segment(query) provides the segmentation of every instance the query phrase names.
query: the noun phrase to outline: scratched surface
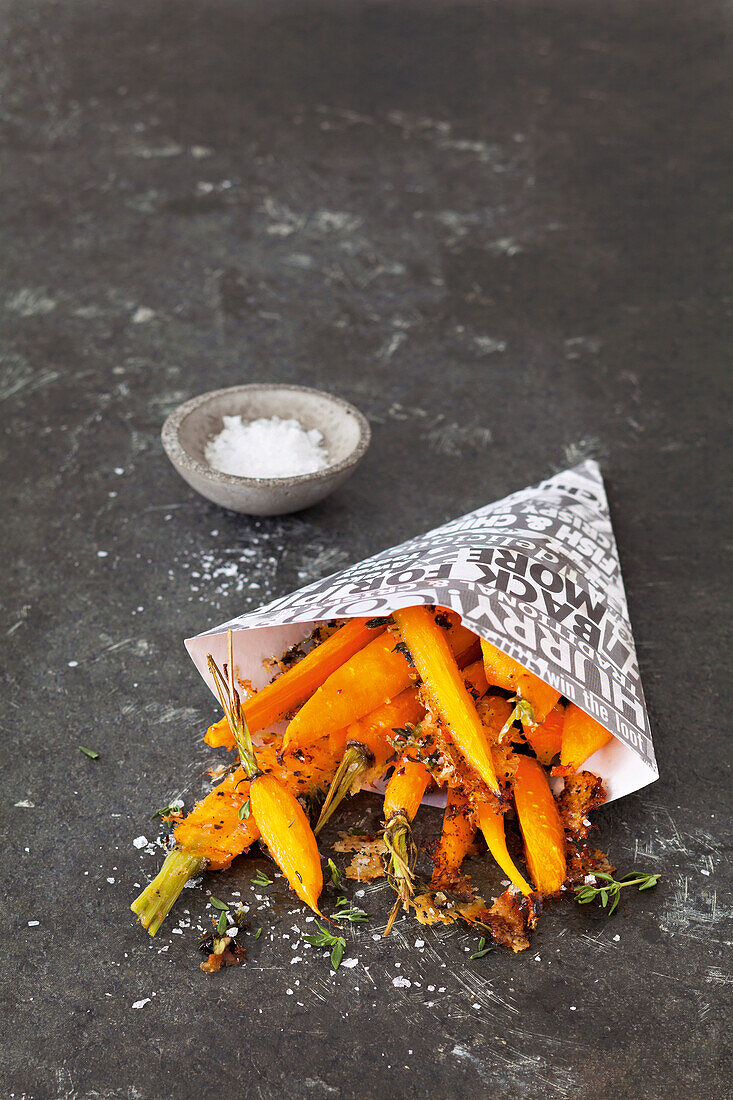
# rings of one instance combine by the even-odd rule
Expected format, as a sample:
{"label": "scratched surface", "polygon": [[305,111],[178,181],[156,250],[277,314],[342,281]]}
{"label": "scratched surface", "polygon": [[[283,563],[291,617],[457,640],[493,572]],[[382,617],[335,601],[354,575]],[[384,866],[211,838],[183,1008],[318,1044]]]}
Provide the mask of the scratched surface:
{"label": "scratched surface", "polygon": [[[257,1097],[726,1097],[731,1086],[723,1012],[730,987],[729,677],[730,451],[724,423],[729,392],[730,64],[726,5],[703,1],[628,4],[619,0],[471,3],[253,3],[249,0],[5,1],[3,7],[1,351],[2,489],[2,923],[2,1094],[16,1099]],[[128,902],[159,864],[161,829],[150,813],[179,793],[190,806],[217,757],[200,739],[215,710],[180,644],[184,636],[588,457],[603,463],[661,768],[661,782],[599,814],[599,840],[620,868],[661,872],[658,890],[624,898],[615,917],[565,904],[549,910],[528,953],[469,959],[477,937],[399,922],[389,941],[378,938],[390,903],[383,884],[359,897],[372,919],[353,930],[338,975],[301,938],[310,927],[279,881],[259,891],[250,884],[257,857],[185,891],[172,919],[152,943],[132,921]],[[297,516],[256,522],[217,510],[194,496],[169,467],[158,442],[161,419],[180,401],[206,389],[251,380],[297,381],[330,389],[359,404],[374,425],[373,448],[351,484],[319,507]],[[198,970],[197,929],[207,920],[206,889],[249,905],[248,965],[209,978]],[[340,816],[340,827],[377,823],[378,803],[362,795]],[[437,831],[434,810],[418,819],[423,842]]]}

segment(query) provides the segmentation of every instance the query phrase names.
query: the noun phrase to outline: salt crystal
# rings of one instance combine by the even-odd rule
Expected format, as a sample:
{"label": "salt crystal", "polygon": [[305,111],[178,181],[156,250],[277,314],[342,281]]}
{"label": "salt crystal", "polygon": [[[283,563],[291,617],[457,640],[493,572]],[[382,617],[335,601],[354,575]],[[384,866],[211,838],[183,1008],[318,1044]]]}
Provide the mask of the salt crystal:
{"label": "salt crystal", "polygon": [[285,419],[275,416],[243,423],[241,415],[223,417],[223,430],[206,444],[205,457],[211,467],[223,473],[237,476],[267,478],[288,477],[311,473],[324,469],[329,461],[321,432],[316,429],[307,429],[296,419]]}
{"label": "salt crystal", "polygon": [[131,1007],[134,1009],[140,1009],[144,1007],[148,1003],[150,1003],[151,998],[145,998],[133,1002]]}
{"label": "salt crystal", "polygon": [[28,927],[36,927],[40,925],[40,921],[36,920],[27,921]]}
{"label": "salt crystal", "polygon": [[148,844],[147,838],[143,835],[140,835],[133,840],[133,845],[136,849],[140,849],[144,847]]}

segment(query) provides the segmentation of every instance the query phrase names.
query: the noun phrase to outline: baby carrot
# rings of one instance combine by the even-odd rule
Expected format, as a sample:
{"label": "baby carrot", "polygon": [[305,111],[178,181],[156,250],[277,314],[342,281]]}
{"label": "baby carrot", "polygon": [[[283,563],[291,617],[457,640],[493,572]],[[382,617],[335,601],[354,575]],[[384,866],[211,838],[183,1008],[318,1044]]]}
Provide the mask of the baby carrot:
{"label": "baby carrot", "polygon": [[307,818],[297,798],[280,783],[274,776],[261,774],[251,781],[250,792],[251,811],[261,835],[274,859],[299,897],[319,916],[318,900],[323,887],[322,869],[316,840]]}
{"label": "baby carrot", "polygon": [[[249,804],[250,783],[243,769],[239,767],[230,773],[199,802],[187,816],[177,823],[174,829],[176,849],[168,854],[159,873],[134,901],[131,907],[146,930],[153,936],[174,904],[188,879],[195,876],[204,866],[212,871],[228,867],[235,857],[248,849],[261,835]],[[295,757],[285,753],[280,759],[274,744],[261,745],[258,751],[258,764],[265,771],[277,777],[294,795],[309,794],[324,787],[329,781],[337,765],[326,742],[322,742]]]}
{"label": "baby carrot", "polygon": [[397,893],[398,897],[383,935],[388,935],[400,906],[407,907],[414,893],[414,865],[416,852],[410,824],[416,814],[430,778],[430,773],[422,762],[404,759],[397,767],[385,790],[384,807],[385,828],[384,839],[389,857],[387,872],[388,880]]}
{"label": "baby carrot", "polygon": [[[413,684],[416,674],[399,646],[399,640],[392,631],[387,631],[341,665],[301,707],[288,726],[285,734],[284,745],[295,748],[307,744],[322,736],[343,728],[379,707]],[[430,616],[436,631],[460,664],[475,648],[476,636],[450,619],[445,611],[439,614],[449,624],[445,627],[438,626],[433,615]]]}
{"label": "baby carrot", "polygon": [[517,756],[517,766],[513,791],[520,828],[524,839],[527,864],[536,888],[542,895],[550,895],[559,891],[566,877],[565,835],[561,818],[544,770],[537,761],[527,756]]}
{"label": "baby carrot", "polygon": [[458,788],[449,788],[441,835],[433,857],[434,867],[431,883],[433,889],[450,888],[473,841],[476,831],[468,797]]}
{"label": "baby carrot", "polygon": [[431,613],[424,607],[409,607],[396,612],[394,617],[430,698],[443,719],[456,746],[468,762],[493,792],[498,793],[499,788],[484,728],[449,645]]}
{"label": "baby carrot", "polygon": [[209,667],[238,749],[243,768],[249,780],[251,812],[262,837],[295,892],[319,915],[318,900],[323,884],[321,866],[316,841],[307,819],[294,795],[286,789],[278,779],[261,771],[255,755],[249,730],[234,683],[233,668],[233,634],[228,631],[228,680],[224,679],[212,656],[208,656]]}
{"label": "baby carrot", "polygon": [[518,697],[531,705],[533,713],[531,724],[541,724],[560,698],[560,692],[549,685],[487,641],[481,638],[481,646],[487,679],[490,685],[513,691]]}
{"label": "baby carrot", "polygon": [[478,814],[479,824],[490,852],[497,863],[511,881],[526,895],[532,893],[532,888],[520,873],[508,852],[506,843],[504,815],[487,802],[481,802],[478,807]]}
{"label": "baby carrot", "polygon": [[422,762],[408,759],[398,765],[389,781],[384,795],[384,817],[388,823],[397,814],[404,813],[410,822],[414,819],[430,779],[430,773]]}
{"label": "baby carrot", "polygon": [[[327,678],[346,661],[384,631],[386,625],[366,626],[370,620],[359,618],[348,622],[289,669],[244,702],[241,708],[251,732],[257,732],[272,725],[314,693]],[[234,738],[225,718],[210,728],[206,736],[207,742],[213,746],[234,747]]]}
{"label": "baby carrot", "polygon": [[612,737],[611,733],[575,704],[570,704],[567,708],[562,733],[562,743],[560,753],[561,770],[557,769],[557,774],[565,774],[577,771],[591,755],[610,741]]}

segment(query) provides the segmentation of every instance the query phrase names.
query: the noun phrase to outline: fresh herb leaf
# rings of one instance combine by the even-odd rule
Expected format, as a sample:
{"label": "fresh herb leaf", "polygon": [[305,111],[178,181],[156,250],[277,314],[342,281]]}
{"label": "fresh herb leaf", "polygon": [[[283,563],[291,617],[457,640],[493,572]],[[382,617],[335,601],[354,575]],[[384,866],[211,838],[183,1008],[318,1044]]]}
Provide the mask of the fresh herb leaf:
{"label": "fresh herb leaf", "polygon": [[228,906],[217,898],[212,895],[209,899],[210,904],[215,908],[222,911],[228,911]]}
{"label": "fresh herb leaf", "polygon": [[251,880],[252,885],[262,887],[272,885],[274,880],[270,879],[262,870],[258,870],[255,876]]}
{"label": "fresh herb leaf", "polygon": [[262,927],[259,927],[256,931],[254,937],[255,940],[259,939],[262,933]]}
{"label": "fresh herb leaf", "polygon": [[331,878],[331,882],[334,886],[338,886],[341,876],[341,872],[333,860],[329,857],[327,864]]}
{"label": "fresh herb leaf", "polygon": [[634,871],[617,880],[607,873],[599,871],[594,873],[595,880],[600,880],[601,885],[596,886],[592,883],[585,883],[575,888],[575,900],[580,904],[588,904],[595,900],[599,900],[603,908],[608,910],[608,916],[612,915],[619,903],[621,889],[628,886],[637,886],[640,891],[649,889],[657,885],[660,874],[643,875]]}
{"label": "fresh herb leaf", "polygon": [[376,617],[368,620],[365,625],[368,629],[372,629],[383,626],[390,622],[390,617]]}
{"label": "fresh herb leaf", "polygon": [[180,807],[177,802],[169,804],[158,809],[150,818],[151,821],[159,817],[162,818],[170,816],[179,812],[180,811]]}
{"label": "fresh herb leaf", "polygon": [[316,923],[319,930],[317,934],[303,936],[304,940],[314,946],[319,947],[334,946],[341,937],[335,935],[318,922]]}
{"label": "fresh herb leaf", "polygon": [[82,753],[91,759],[95,760],[99,758],[100,754],[97,752],[86,747],[80,744],[78,747]]}
{"label": "fresh herb leaf", "polygon": [[369,919],[369,914],[364,910],[350,904],[347,898],[341,896],[336,903],[336,909],[333,915],[333,919],[337,921],[346,921],[352,923],[357,923],[365,921]]}
{"label": "fresh herb leaf", "polygon": [[493,945],[486,945],[486,940],[483,936],[479,938],[478,948],[474,953],[470,955],[470,960],[478,959],[483,957],[493,950]]}
{"label": "fresh herb leaf", "polygon": [[248,798],[240,807],[238,813],[238,819],[241,821],[250,817],[250,801]]}
{"label": "fresh herb leaf", "polygon": [[225,933],[228,925],[228,912],[223,910],[220,914],[219,919],[217,925],[217,934],[221,936]]}
{"label": "fresh herb leaf", "polygon": [[338,970],[338,969],[343,957],[345,946],[345,941],[343,938],[339,938],[331,953],[330,961],[334,970]]}

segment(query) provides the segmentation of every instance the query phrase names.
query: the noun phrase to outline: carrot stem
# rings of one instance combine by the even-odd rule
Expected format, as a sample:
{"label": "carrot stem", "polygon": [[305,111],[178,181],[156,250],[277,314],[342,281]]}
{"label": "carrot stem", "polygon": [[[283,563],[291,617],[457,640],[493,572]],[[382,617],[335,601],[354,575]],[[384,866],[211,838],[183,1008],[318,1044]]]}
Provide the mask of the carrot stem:
{"label": "carrot stem", "polygon": [[138,917],[140,923],[153,937],[179,896],[186,882],[193,877],[204,867],[205,861],[181,849],[174,849],[167,856],[157,876],[138,896],[129,907]]}
{"label": "carrot stem", "polygon": [[317,835],[333,814],[342,801],[356,784],[367,774],[374,764],[374,754],[364,745],[357,742],[348,742],[344,755],[331,784],[314,831]]}

